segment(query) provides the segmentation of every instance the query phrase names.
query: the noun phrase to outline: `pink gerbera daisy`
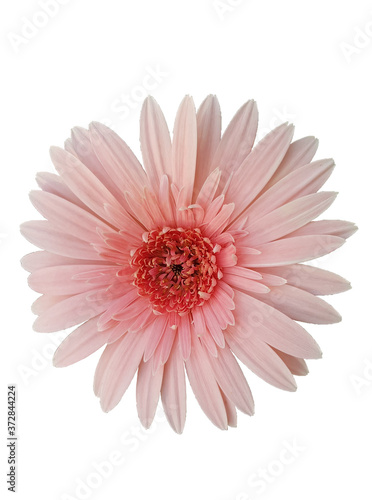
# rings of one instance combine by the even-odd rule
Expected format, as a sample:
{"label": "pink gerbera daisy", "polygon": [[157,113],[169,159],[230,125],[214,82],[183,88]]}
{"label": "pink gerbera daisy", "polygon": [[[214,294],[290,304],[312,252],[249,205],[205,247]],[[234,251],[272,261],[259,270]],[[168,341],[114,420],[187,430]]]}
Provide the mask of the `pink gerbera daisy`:
{"label": "pink gerbera daisy", "polygon": [[41,295],[32,306],[38,316],[33,327],[38,332],[51,332],[79,325],[61,344],[54,356],[55,366],[66,366],[78,361],[106,345],[96,369],[94,389],[104,411],[109,411],[117,405],[137,371],[137,407],[140,420],[145,427],[151,426],[160,395],[168,421],[177,433],[183,432],[186,414],[185,370],[198,402],[211,421],[221,429],[236,425],[236,408],[251,416],[254,411],[252,395],[237,359],[270,384],[290,392],[296,389],[295,375],[306,375],[308,370],[304,359],[322,357],[317,342],[296,321],[322,324],[340,322],[340,315],[318,295],[334,294],[349,289],[351,284],[338,275],[301,263],[335,251],[356,230],[354,224],[338,220],[313,220],[332,204],[335,192],[318,192],[331,173],[335,163],[330,159],[311,162],[317,148],[317,139],[308,137],[292,142],[293,126],[284,123],[269,133],[252,149],[256,136],[258,117],[256,103],[250,100],[240,108],[221,137],[221,116],[217,97],[208,95],[196,114],[192,98],[186,95],[177,113],[172,141],[163,115],[156,101],[150,97],[145,100],[141,115],[140,136],[144,169],[124,141],[102,123],[92,123],[88,129],[74,128],[64,148],[51,147],[51,157],[58,174],[40,173],[36,177],[41,190],[30,192],[31,201],[46,220],[25,222],[21,228],[23,236],[43,250],[26,255],[21,263],[30,273],[29,286]]}

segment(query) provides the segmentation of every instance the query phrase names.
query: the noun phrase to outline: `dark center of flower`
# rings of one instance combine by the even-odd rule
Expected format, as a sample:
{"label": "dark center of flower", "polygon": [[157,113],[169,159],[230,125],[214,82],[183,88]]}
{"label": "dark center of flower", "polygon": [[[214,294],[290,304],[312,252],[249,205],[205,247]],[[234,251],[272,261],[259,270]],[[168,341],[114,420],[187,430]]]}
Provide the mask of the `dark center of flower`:
{"label": "dark center of flower", "polygon": [[217,265],[213,245],[208,238],[203,237],[199,229],[172,229],[166,228],[162,230],[154,230],[145,234],[145,240],[142,246],[135,251],[130,262],[131,266],[135,268],[133,284],[138,288],[138,293],[142,296],[147,296],[152,304],[154,312],[161,314],[174,311],[182,315],[194,307],[202,305],[204,301],[209,299],[213,290],[222,274]]}

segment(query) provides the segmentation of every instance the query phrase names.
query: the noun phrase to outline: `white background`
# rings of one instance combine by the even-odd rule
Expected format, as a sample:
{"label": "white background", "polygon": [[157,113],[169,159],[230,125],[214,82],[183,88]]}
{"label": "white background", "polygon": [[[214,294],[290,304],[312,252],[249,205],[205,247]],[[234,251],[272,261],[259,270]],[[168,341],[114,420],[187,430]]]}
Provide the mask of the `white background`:
{"label": "white background", "polygon": [[[53,16],[43,15],[39,0],[19,0],[1,5],[1,137],[2,141],[0,194],[1,272],[1,419],[1,491],[6,490],[6,384],[18,383],[18,499],[100,499],[229,500],[268,499],[371,499],[372,348],[370,315],[371,249],[371,180],[372,3],[364,0],[242,0],[134,1],[61,0]],[[36,249],[20,236],[18,228],[22,221],[40,217],[28,201],[28,192],[36,187],[35,172],[53,169],[48,154],[49,145],[62,145],[73,125],[87,126],[92,119],[107,122],[139,153],[139,123],[140,103],[147,92],[153,94],[163,108],[171,129],[177,106],[185,94],[193,94],[197,107],[208,93],[216,93],[221,103],[224,128],[240,104],[252,97],[259,103],[261,134],[286,120],[296,123],[295,138],[313,134],[321,140],[317,158],[334,157],[337,166],[325,189],[341,192],[326,217],[353,220],[361,229],[343,248],[316,263],[349,278],[354,289],[329,301],[344,315],[342,324],[308,327],[323,349],[323,360],[309,362],[310,374],[298,380],[298,392],[288,393],[270,387],[245,369],[257,405],[254,418],[238,414],[238,428],[220,431],[205,418],[188,386],[188,414],[184,434],[176,435],[165,422],[160,410],[151,432],[142,431],[136,415],[134,382],[121,402],[110,414],[103,414],[91,386],[99,352],[74,366],[62,369],[52,368],[50,357],[65,333],[48,335],[33,332],[30,305],[38,296],[26,286],[27,273],[18,265],[21,256]],[[115,458],[115,463],[98,474],[94,465]],[[283,451],[295,442],[297,451]],[[146,76],[158,71],[157,81]],[[267,476],[258,484],[258,474]],[[130,109],[123,103],[129,98]]]}

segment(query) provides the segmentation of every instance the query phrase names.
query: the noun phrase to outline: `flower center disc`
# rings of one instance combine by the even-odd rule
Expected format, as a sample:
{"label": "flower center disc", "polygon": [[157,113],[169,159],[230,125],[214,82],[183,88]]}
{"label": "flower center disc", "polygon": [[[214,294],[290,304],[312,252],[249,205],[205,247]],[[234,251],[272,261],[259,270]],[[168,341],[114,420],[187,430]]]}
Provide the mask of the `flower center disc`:
{"label": "flower center disc", "polygon": [[222,275],[217,265],[212,243],[208,238],[203,237],[199,229],[172,229],[166,228],[162,230],[154,230],[145,234],[145,243],[135,251],[130,262],[131,266],[136,268],[133,284],[138,288],[138,293],[142,296],[147,296],[152,304],[154,312],[161,314],[174,311],[182,315],[186,313],[195,306],[199,306],[209,299],[214,288]]}

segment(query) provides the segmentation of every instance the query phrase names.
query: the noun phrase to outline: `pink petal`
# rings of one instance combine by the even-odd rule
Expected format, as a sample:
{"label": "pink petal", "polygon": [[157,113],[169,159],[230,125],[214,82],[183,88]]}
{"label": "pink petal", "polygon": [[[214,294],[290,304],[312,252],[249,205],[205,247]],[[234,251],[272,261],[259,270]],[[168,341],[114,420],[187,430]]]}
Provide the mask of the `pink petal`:
{"label": "pink petal", "polygon": [[151,333],[148,337],[148,340],[145,347],[144,356],[144,361],[147,362],[153,355],[163,335],[168,324],[168,318],[166,315],[162,315],[155,318],[154,323],[148,327],[151,331]]}
{"label": "pink petal", "polygon": [[131,332],[136,332],[148,326],[153,324],[155,316],[150,305],[148,305],[146,309],[145,307],[143,310],[131,324],[128,329]]}
{"label": "pink petal", "polygon": [[196,335],[199,337],[201,343],[213,357],[217,357],[218,354],[216,342],[214,340],[209,331],[206,331],[201,334],[199,335],[200,334]]}
{"label": "pink petal", "polygon": [[146,340],[145,334],[137,333],[132,333],[128,333],[115,342],[107,346],[104,352],[107,352],[108,359],[103,358],[104,368],[101,373],[99,367],[101,360],[100,360],[97,367],[97,373],[100,374],[99,389],[100,400],[103,411],[107,412],[113,409],[119,402],[127,389],[135,374],[141,361]]}
{"label": "pink petal", "polygon": [[336,323],[341,321],[341,317],[337,311],[328,303],[310,293],[287,284],[279,287],[272,287],[271,291],[264,296],[253,294],[257,299],[265,303],[274,307],[292,319],[298,321],[317,324],[329,324]]}
{"label": "pink petal", "polygon": [[351,287],[350,282],[336,274],[322,269],[307,265],[299,264],[293,264],[293,265],[270,268],[266,269],[280,276],[287,280],[288,284],[302,289],[315,295],[327,295],[339,293],[349,290]]}
{"label": "pink petal", "polygon": [[89,127],[90,137],[94,150],[108,176],[122,193],[128,191],[136,195],[141,195],[143,187],[148,184],[148,178],[143,168],[131,150],[123,140],[114,132],[103,124],[96,122],[92,122]]}
{"label": "pink petal", "polygon": [[226,335],[226,340],[230,348],[237,357],[252,371],[265,381],[281,389],[289,391],[295,391],[297,386],[293,376],[285,364],[267,344],[254,337],[241,339],[233,336],[227,330]]}
{"label": "pink petal", "polygon": [[139,418],[143,426],[147,429],[150,427],[155,416],[160,394],[163,378],[163,366],[153,375],[152,370],[151,363],[146,363],[142,360],[138,369],[136,392],[137,409]]}
{"label": "pink petal", "polygon": [[268,213],[285,204],[293,200],[318,191],[331,174],[334,168],[334,162],[331,158],[324,160],[320,160],[304,166],[295,170],[283,178],[260,196],[253,202],[247,210],[248,220],[253,222],[258,220]]}
{"label": "pink petal", "polygon": [[277,355],[279,356],[289,369],[293,375],[304,376],[308,374],[309,372],[306,362],[301,358],[294,357],[274,348],[272,348]]}
{"label": "pink petal", "polygon": [[97,332],[97,316],[84,323],[67,336],[55,352],[53,359],[54,366],[59,367],[65,367],[77,362],[85,358],[93,353],[103,346],[107,341],[111,333],[111,329],[101,332]]}
{"label": "pink petal", "polygon": [[38,251],[27,254],[21,260],[21,265],[26,271],[33,272],[43,268],[48,267],[63,265],[90,265],[95,266],[97,265],[101,267],[103,265],[102,261],[89,261],[77,259],[73,259],[62,256],[45,251]]}
{"label": "pink petal", "polygon": [[175,220],[175,207],[173,202],[173,198],[170,193],[169,182],[167,175],[163,175],[160,180],[159,197],[159,206],[164,216],[164,224],[167,228],[173,225]]}
{"label": "pink petal", "polygon": [[219,387],[217,383],[210,363],[208,354],[203,349],[198,338],[193,336],[192,339],[192,350],[189,359],[185,362],[187,374],[194,394],[204,412],[211,421],[218,427],[222,429],[227,429],[227,418],[226,411]]}
{"label": "pink petal", "polygon": [[[34,272],[29,276],[28,281],[29,286],[34,290],[40,293],[55,295],[67,295],[80,293],[97,288],[97,284],[80,280],[74,280],[73,277],[80,272],[87,270],[93,270],[98,274],[102,266],[68,265],[60,265],[58,266],[42,268]],[[110,280],[106,277],[106,281]]]}
{"label": "pink petal", "polygon": [[216,197],[209,205],[205,211],[205,214],[203,222],[206,224],[210,223],[215,218],[222,207],[224,202],[224,195],[219,195],[221,196]]}
{"label": "pink petal", "polygon": [[88,207],[69,189],[59,175],[49,172],[39,172],[36,176],[36,181],[39,186],[44,192],[48,192],[73,203],[78,206],[91,213]]}
{"label": "pink petal", "polygon": [[225,345],[224,337],[219,320],[216,315],[218,312],[215,313],[210,306],[209,301],[206,301],[202,307],[202,311],[207,329],[215,341],[217,345],[223,348]]}
{"label": "pink petal", "polygon": [[178,110],[175,122],[174,129],[172,151],[172,177],[173,181],[180,190],[183,186],[186,192],[185,199],[188,206],[192,201],[193,190],[195,175],[197,148],[197,127],[195,106],[193,100],[190,96],[186,96],[183,100]]}
{"label": "pink petal", "polygon": [[178,348],[178,342],[175,342],[167,362],[164,367],[164,372],[161,390],[162,403],[168,421],[172,428],[179,434],[183,432],[186,416],[186,388],[184,367],[184,363],[179,349]]}
{"label": "pink petal", "polygon": [[194,198],[199,192],[210,172],[212,164],[212,160],[221,138],[221,112],[217,97],[213,95],[209,95],[201,104],[197,112],[197,156],[194,189]]}
{"label": "pink petal", "polygon": [[208,209],[213,200],[219,184],[221,176],[221,170],[215,168],[208,176],[202,186],[198,195],[196,199],[196,203],[203,207],[204,209]]}
{"label": "pink petal", "polygon": [[251,392],[242,370],[230,350],[227,346],[223,349],[218,349],[218,353],[217,357],[211,357],[210,360],[217,382],[222,390],[238,409],[247,414],[253,415],[254,411],[254,404]]}
{"label": "pink petal", "polygon": [[114,197],[90,170],[74,156],[62,149],[57,147],[50,148],[50,155],[56,169],[66,184],[71,190],[77,196],[94,212],[101,217],[107,220],[107,214],[104,209],[104,204],[109,204],[113,206],[120,206]]}
{"label": "pink petal", "polygon": [[227,417],[227,422],[229,427],[237,427],[237,415],[236,408],[234,405],[221,389],[220,390],[222,398],[224,404]]}
{"label": "pink petal", "polygon": [[87,300],[87,297],[90,293],[90,291],[75,295],[74,295],[58,303],[42,313],[40,315],[35,321],[33,327],[35,331],[42,332],[54,332],[71,327],[88,320],[93,317],[101,313],[107,308],[108,304],[106,300],[101,300],[94,302]]}
{"label": "pink petal", "polygon": [[[126,334],[128,330],[127,331],[126,325],[122,322],[114,322],[115,326],[111,328],[110,329],[110,335],[107,341],[107,345],[115,342],[125,334]],[[106,326],[107,327],[110,323],[107,323]],[[102,330],[105,331],[107,330]]]}
{"label": "pink petal", "polygon": [[309,136],[293,142],[289,147],[287,152],[277,170],[272,177],[265,188],[265,190],[269,188],[281,179],[295,170],[310,163],[314,156],[318,148],[319,141],[314,137]]}
{"label": "pink petal", "polygon": [[234,325],[235,323],[234,315],[231,311],[235,306],[231,308],[228,307],[227,304],[222,301],[220,297],[216,296],[215,292],[211,297],[208,302],[210,302],[211,309],[217,312],[218,320],[222,330],[225,329],[227,325]]}
{"label": "pink petal", "polygon": [[251,100],[243,105],[237,112],[229,124],[224,133],[219,144],[213,159],[212,168],[220,168],[222,174],[220,186],[220,193],[228,180],[231,173],[235,171],[242,163],[251,151],[255,140],[258,123],[258,112],[256,102]]}
{"label": "pink petal", "polygon": [[229,245],[226,247],[221,249],[221,251],[216,255],[217,259],[217,263],[219,267],[232,267],[236,265],[237,261],[236,253],[236,249],[234,245]]}
{"label": "pink petal", "polygon": [[286,283],[287,281],[283,278],[282,277],[271,274],[261,272],[262,279],[261,283],[269,287],[276,286],[280,286]]}
{"label": "pink petal", "polygon": [[103,260],[103,258],[96,252],[92,246],[85,241],[59,231],[55,229],[53,225],[47,221],[30,221],[22,224],[20,227],[21,234],[29,241],[35,245],[49,252],[58,254],[62,256],[75,259],[90,260]]}
{"label": "pink petal", "polygon": [[191,323],[190,325],[191,318],[189,314],[179,317],[178,335],[179,343],[182,357],[186,361],[190,355],[191,349]]}
{"label": "pink petal", "polygon": [[144,101],[141,113],[140,126],[140,132],[141,148],[144,165],[148,175],[151,184],[154,190],[159,187],[161,177],[164,174],[170,175],[172,166],[171,161],[172,149],[169,131],[163,114],[158,104],[154,98],[150,96]]}
{"label": "pink petal", "polygon": [[234,288],[247,292],[254,292],[262,294],[267,294],[270,290],[267,286],[261,283],[247,278],[243,276],[225,274],[223,279],[225,283],[227,283]]}
{"label": "pink petal", "polygon": [[[236,328],[241,332],[245,332],[244,339],[253,337],[261,340],[282,351],[297,357],[306,358],[321,358],[321,352],[319,346],[303,327],[275,308],[255,298],[237,291],[235,299],[238,313],[235,314],[236,318]],[[245,311],[249,311],[248,315]]]}
{"label": "pink petal", "polygon": [[338,193],[328,192],[319,192],[302,197],[292,201],[282,206],[267,214],[259,220],[255,220],[246,226],[250,234],[248,238],[249,245],[254,247],[258,245],[272,241],[291,233],[316,218],[332,204]]}
{"label": "pink petal", "polygon": [[31,307],[32,312],[37,315],[41,315],[52,307],[61,302],[71,297],[70,295],[54,296],[47,295],[43,295],[37,298],[33,303]]}
{"label": "pink petal", "polygon": [[355,224],[350,222],[338,220],[321,220],[319,221],[314,221],[310,222],[304,226],[289,234],[288,237],[296,236],[309,235],[331,235],[346,239],[356,232],[358,228]]}
{"label": "pink petal", "polygon": [[261,252],[259,255],[244,255],[239,258],[240,265],[251,267],[260,267],[281,266],[305,261],[320,257],[329,253],[340,247],[346,240],[335,236],[321,235],[307,235],[302,236],[287,238],[257,246],[257,250]]}
{"label": "pink petal", "polygon": [[97,234],[96,227],[106,231],[112,231],[111,227],[106,224],[92,214],[68,201],[52,194],[41,191],[31,191],[29,195],[32,203],[42,216],[49,220],[55,228],[66,233],[87,241],[91,243],[99,241],[99,237]]}
{"label": "pink petal", "polygon": [[114,196],[119,202],[123,202],[123,194],[110,176],[107,175],[93,148],[90,132],[82,127],[74,127],[71,132],[71,141],[73,152],[66,148],[66,149],[79,159],[92,173]]}
{"label": "pink petal", "polygon": [[203,232],[207,237],[212,238],[217,235],[221,233],[225,228],[230,219],[230,217],[234,210],[234,203],[230,203],[223,206],[217,216],[210,222],[205,226],[203,226]]}
{"label": "pink petal", "polygon": [[236,216],[241,215],[269,180],[277,169],[289,146],[293,135],[294,127],[286,124],[283,124],[272,131],[260,141],[244,161],[236,172],[227,190],[226,199],[235,203],[235,212]]}
{"label": "pink petal", "polygon": [[103,313],[98,321],[98,327],[99,329],[103,328],[106,323],[112,320],[114,315],[119,313],[123,310],[125,311],[127,307],[135,301],[138,301],[139,297],[137,293],[137,289],[133,287],[130,287],[125,295],[124,293],[123,296],[112,301],[108,306],[105,312]]}

